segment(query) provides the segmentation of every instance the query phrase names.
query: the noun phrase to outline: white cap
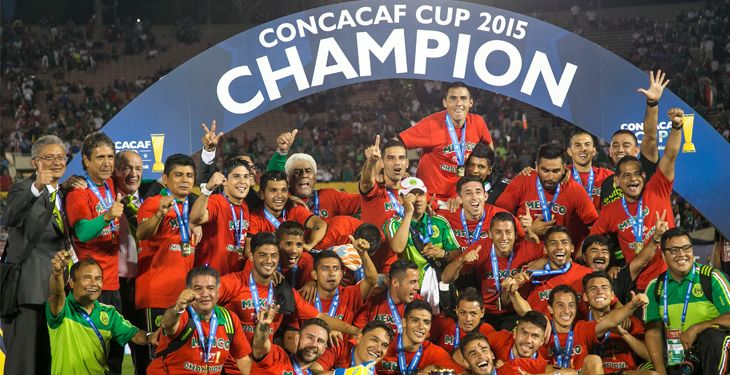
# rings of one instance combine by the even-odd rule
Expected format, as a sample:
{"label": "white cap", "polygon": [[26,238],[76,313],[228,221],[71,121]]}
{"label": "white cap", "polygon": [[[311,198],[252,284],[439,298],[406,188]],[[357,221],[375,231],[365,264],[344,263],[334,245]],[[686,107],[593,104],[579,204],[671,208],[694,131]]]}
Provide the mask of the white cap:
{"label": "white cap", "polygon": [[421,179],[414,177],[409,177],[402,180],[400,185],[400,189],[399,193],[404,196],[408,194],[414,190],[420,190],[424,193],[427,193],[427,189],[425,185]]}

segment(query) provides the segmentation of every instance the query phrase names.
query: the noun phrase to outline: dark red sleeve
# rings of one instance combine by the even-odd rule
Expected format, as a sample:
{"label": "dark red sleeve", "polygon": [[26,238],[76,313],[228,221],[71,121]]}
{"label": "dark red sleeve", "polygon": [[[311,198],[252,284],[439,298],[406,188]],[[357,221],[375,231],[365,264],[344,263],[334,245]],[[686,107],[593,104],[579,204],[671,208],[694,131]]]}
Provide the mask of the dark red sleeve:
{"label": "dark red sleeve", "polygon": [[[255,366],[261,369],[273,369],[282,370],[286,369],[285,363],[290,361],[285,351],[279,346],[275,344],[271,344],[271,348],[269,352],[266,356],[259,361],[255,362]],[[279,371],[271,370],[271,373],[283,373],[283,371]]]}
{"label": "dark red sleeve", "polygon": [[66,211],[70,226],[74,227],[79,220],[90,220],[98,216],[93,212],[86,189],[72,189],[66,197],[65,204]]}
{"label": "dark red sleeve", "polygon": [[321,365],[325,372],[333,368],[337,362],[338,358],[342,357],[344,350],[348,345],[343,344],[332,347],[328,347],[322,355],[315,361]]}
{"label": "dark red sleeve", "polygon": [[302,206],[296,206],[291,208],[290,207],[291,212],[289,216],[292,220],[297,222],[306,227],[307,221],[310,217],[314,216],[308,209]]}
{"label": "dark red sleeve", "polygon": [[361,204],[360,195],[358,194],[343,192],[334,189],[335,195],[335,201],[337,206],[337,210],[340,215],[355,215],[361,208]]}
{"label": "dark red sleeve", "polygon": [[584,224],[588,226],[594,223],[598,217],[598,213],[595,208],[592,201],[587,194],[582,191],[578,191],[578,183],[571,183],[571,196],[574,201],[574,205],[576,213],[578,214]]}
{"label": "dark red sleeve", "polygon": [[[209,222],[215,222],[219,216],[220,210],[224,204],[218,199],[223,197],[217,194],[214,194],[209,197],[208,202],[207,208],[208,214],[208,218]],[[238,209],[236,209],[236,213],[238,213]],[[229,206],[226,203],[225,206]]]}
{"label": "dark red sleeve", "polygon": [[434,146],[432,143],[433,126],[435,123],[430,116],[425,118],[424,118],[415,125],[401,132],[399,136],[407,149],[422,148],[429,148]]}
{"label": "dark red sleeve", "polygon": [[522,200],[523,190],[523,186],[529,177],[519,175],[511,180],[511,181],[500,195],[495,203],[495,205],[504,209],[514,214],[517,211]]}
{"label": "dark red sleeve", "polygon": [[317,317],[319,313],[315,307],[310,304],[295,290],[293,290],[294,297],[296,310],[295,315],[297,320],[301,321]]}
{"label": "dark red sleeve", "polygon": [[421,363],[427,364],[426,368],[427,367],[432,365],[436,365],[436,367],[451,369],[453,369],[455,373],[460,374],[466,370],[462,366],[455,362],[447,352],[442,348],[434,344],[431,344],[428,349],[430,350],[425,350]]}
{"label": "dark red sleeve", "polygon": [[351,324],[361,329],[371,320],[371,312],[376,308],[370,303],[366,303],[360,308]]}
{"label": "dark red sleeve", "polygon": [[255,212],[251,212],[249,218],[249,224],[248,235],[254,235],[262,231],[263,229],[262,221],[265,220],[258,212],[258,210]]}
{"label": "dark red sleeve", "polygon": [[218,304],[221,305],[225,305],[229,302],[234,298],[236,289],[238,289],[239,280],[242,276],[242,272],[235,272],[222,276],[220,280]]}
{"label": "dark red sleeve", "polygon": [[478,252],[479,256],[475,262],[469,263],[464,264],[460,273],[460,274],[464,274],[478,270],[485,270],[487,266],[491,261],[489,257],[491,249],[492,241],[488,238],[483,238],[472,244],[459,256],[459,258],[463,256],[470,251],[482,247]]}
{"label": "dark red sleeve", "polygon": [[159,208],[159,199],[156,195],[155,197],[149,198],[144,201],[140,207],[138,211],[137,218],[140,223],[147,219],[151,218]]}
{"label": "dark red sleeve", "polygon": [[606,205],[601,211],[593,225],[591,227],[590,231],[590,235],[601,235],[613,232],[611,228],[611,205]]}
{"label": "dark red sleeve", "polygon": [[233,359],[237,360],[247,356],[252,353],[252,349],[243,331],[242,326],[240,320],[236,314],[228,312],[231,317],[233,322],[234,330],[234,334],[233,341],[230,348],[230,354]]}

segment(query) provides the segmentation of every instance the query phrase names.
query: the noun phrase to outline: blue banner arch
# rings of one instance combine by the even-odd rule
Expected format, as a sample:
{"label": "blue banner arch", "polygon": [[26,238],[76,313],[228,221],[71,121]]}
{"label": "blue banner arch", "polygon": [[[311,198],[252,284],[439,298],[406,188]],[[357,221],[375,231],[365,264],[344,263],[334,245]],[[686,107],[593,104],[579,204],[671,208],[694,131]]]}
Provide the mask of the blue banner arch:
{"label": "blue banner arch", "polygon": [[[103,130],[116,141],[119,149],[135,149],[141,153],[145,162],[145,177],[157,177],[165,157],[174,153],[192,154],[199,148],[200,124],[215,118],[223,131],[229,131],[270,110],[302,97],[333,88],[366,81],[400,78],[466,82],[472,86],[512,97],[558,116],[604,139],[609,139],[614,131],[623,128],[635,131],[640,138],[645,103],[635,90],[646,85],[646,73],[602,47],[558,27],[524,15],[484,5],[454,1],[410,0],[406,1],[355,1],[317,8],[290,15],[247,30],[212,47],[181,65],[142,93],[106,124]],[[679,155],[674,188],[726,235],[730,235],[730,202],[730,172],[724,162],[730,154],[730,146],[701,116],[695,115],[692,140],[698,151]],[[671,107],[680,107],[687,113],[696,112],[673,93],[665,91],[660,105],[659,143],[662,148],[669,126],[662,115]],[[69,165],[69,173],[82,173],[79,157]]]}

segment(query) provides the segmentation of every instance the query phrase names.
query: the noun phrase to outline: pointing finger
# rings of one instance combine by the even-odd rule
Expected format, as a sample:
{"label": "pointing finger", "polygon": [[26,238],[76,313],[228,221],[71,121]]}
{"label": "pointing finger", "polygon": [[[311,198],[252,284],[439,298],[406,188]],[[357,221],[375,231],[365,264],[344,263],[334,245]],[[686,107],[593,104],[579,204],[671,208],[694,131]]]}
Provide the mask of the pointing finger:
{"label": "pointing finger", "polygon": [[380,149],[380,135],[378,135],[380,134],[376,135],[375,146],[376,148]]}

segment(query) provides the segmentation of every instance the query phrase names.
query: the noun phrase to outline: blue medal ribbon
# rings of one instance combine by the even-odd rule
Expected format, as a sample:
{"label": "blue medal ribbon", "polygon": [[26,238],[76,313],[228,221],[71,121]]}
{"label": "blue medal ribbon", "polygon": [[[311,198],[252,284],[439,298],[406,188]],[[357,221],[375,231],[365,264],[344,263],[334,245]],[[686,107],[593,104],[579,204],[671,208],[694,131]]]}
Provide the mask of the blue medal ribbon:
{"label": "blue medal ribbon", "polygon": [[484,212],[475,228],[474,232],[470,235],[466,218],[463,207],[460,214],[462,226],[467,238],[467,245],[470,245],[478,240],[479,240],[486,215],[486,212]]}
{"label": "blue medal ribbon", "polygon": [[[252,273],[249,273],[249,287],[252,295],[252,299],[254,306],[256,315],[257,317],[261,307],[260,300],[258,294],[257,286]],[[270,305],[274,296],[274,292],[273,281],[270,281],[269,286],[268,295],[266,299],[267,304]]]}
{"label": "blue medal ribbon", "polygon": [[[687,311],[695,276],[696,268],[693,264],[692,270],[690,276],[689,284],[685,294],[684,302],[682,312],[680,324],[680,329],[684,332],[684,323],[685,325]],[[663,322],[666,327],[670,327],[669,323],[668,312],[668,271],[664,274],[663,297]]]}
{"label": "blue medal ribbon", "polygon": [[397,328],[397,332],[398,334],[402,334],[403,333],[402,322],[400,315],[390,295],[389,290],[386,290],[387,300],[389,308],[395,324]]}
{"label": "blue medal ribbon", "polygon": [[[273,214],[268,211],[266,207],[263,207],[263,211],[265,218],[276,228],[274,229],[278,229],[281,223]],[[285,221],[286,219],[286,210],[282,210],[281,215],[281,216]]]}
{"label": "blue medal ribbon", "polygon": [[574,180],[584,187],[584,188],[588,194],[589,198],[592,197],[592,193],[594,184],[595,174],[593,168],[590,169],[589,172],[587,185],[583,185],[583,184],[578,171],[576,170],[575,166],[573,166],[572,171],[572,175]]}
{"label": "blue medal ribbon", "polygon": [[245,223],[243,210],[242,206],[239,210],[240,217],[235,214],[234,206],[226,196],[231,212],[232,218],[234,225],[234,229],[235,247],[240,247],[245,245],[244,223]]}
{"label": "blue medal ribbon", "polygon": [[406,364],[406,359],[405,350],[403,342],[402,334],[398,335],[397,349],[398,363],[401,374],[408,375],[412,375],[417,374],[418,370],[418,365],[420,361],[421,357],[423,353],[423,345],[421,344],[418,349],[411,361],[410,364]]}
{"label": "blue medal ribbon", "polygon": [[540,180],[539,175],[536,178],[536,187],[540,204],[542,215],[543,220],[547,222],[552,220],[552,208],[556,202],[560,193],[560,184],[558,183],[555,193],[552,200],[549,204],[547,203],[543,187]]}
{"label": "blue medal ribbon", "polygon": [[[111,192],[110,187],[106,181],[103,182],[105,189],[105,196],[102,198],[101,193],[97,186],[87,174],[84,178],[85,178],[88,187],[97,198],[104,209],[103,213],[107,212],[112,206],[114,202]],[[117,231],[118,229],[114,219],[109,223],[111,231]]]}
{"label": "blue medal ribbon", "polygon": [[[601,339],[599,339],[600,344],[601,343],[604,343],[608,338],[610,334],[610,330],[607,330]],[[589,313],[588,318],[589,321],[593,321],[592,312],[593,311],[589,309]]]}
{"label": "blue medal ribbon", "polygon": [[404,208],[398,201],[396,197],[391,191],[387,190],[386,191],[386,192],[393,207],[393,211],[394,209],[398,215],[402,218],[404,215]]}
{"label": "blue medal ribbon", "polygon": [[643,236],[644,220],[643,207],[642,200],[643,202],[643,197],[639,199],[637,206],[637,212],[636,216],[632,216],[629,211],[627,203],[623,195],[621,199],[622,206],[629,219],[632,226],[632,231],[635,238],[635,242],[639,243],[639,242],[643,243]]}
{"label": "blue medal ribbon", "polygon": [[557,332],[556,332],[554,323],[551,323],[552,325],[554,344],[556,365],[562,368],[571,368],[570,364],[572,355],[574,338],[574,332],[572,328],[569,332],[565,348],[562,348],[560,344]]}
{"label": "blue medal ribbon", "polygon": [[559,269],[555,270],[551,270],[549,261],[542,270],[535,270],[531,271],[531,280],[533,284],[540,284],[544,282],[548,278],[556,275],[560,275],[565,273],[569,271],[572,266],[572,262],[569,262]]}
{"label": "blue medal ribbon", "polygon": [[[514,360],[515,359],[515,355],[514,354],[516,351],[516,347],[515,349],[514,344],[509,353],[509,358],[510,360]],[[538,353],[536,352],[530,357],[533,359],[537,359],[538,355]]]}
{"label": "blue medal ribbon", "polygon": [[455,350],[459,348],[460,340],[460,328],[458,324],[458,319],[455,325],[454,337],[453,346],[453,350]]}
{"label": "blue medal ribbon", "polygon": [[99,330],[93,322],[90,316],[81,307],[77,306],[75,308],[77,311],[91,327],[95,333],[100,343],[105,356],[107,352],[106,345],[105,341]]}
{"label": "blue medal ribbon", "polygon": [[[304,373],[301,368],[297,359],[296,358],[296,354],[291,354],[290,356],[290,360],[294,371],[296,375],[304,375]],[[307,375],[312,375],[311,370],[307,369],[305,370]]]}
{"label": "blue medal ribbon", "polygon": [[[495,282],[497,294],[501,294],[501,279],[498,261],[494,244],[492,244],[490,254],[492,271],[492,275]],[[508,258],[508,262],[506,270],[508,277],[510,272],[511,264],[514,258],[515,251],[513,250]]]}
{"label": "blue medal ribbon", "polygon": [[206,338],[204,334],[200,318],[191,306],[188,306],[188,310],[193,320],[199,340],[199,342],[203,352],[203,359],[206,364],[209,359],[212,347],[215,347],[215,340],[218,323],[217,316],[214,309],[210,318],[209,331],[209,335],[206,342]]}
{"label": "blue medal ribbon", "polygon": [[319,216],[319,211],[320,203],[317,190],[313,191],[313,195],[309,198],[308,202],[308,206],[314,215]]}
{"label": "blue medal ribbon", "polygon": [[[428,244],[431,242],[431,238],[433,234],[433,231],[432,224],[430,216],[426,213],[424,213],[425,218],[426,222],[426,226],[425,230],[427,235],[423,236],[420,231],[421,230],[415,230],[416,233],[423,244]],[[416,225],[418,224],[417,222]]]}
{"label": "blue medal ribbon", "polygon": [[[339,288],[336,290],[329,309],[328,310],[327,315],[331,317],[335,317],[339,303],[340,299],[339,298]],[[321,313],[323,309],[322,305],[318,291],[315,294],[315,308]]]}
{"label": "blue medal ribbon", "polygon": [[[177,201],[173,202],[172,206],[176,215],[177,221],[179,226],[179,230],[182,244],[190,243],[189,220],[189,200],[187,196],[184,201],[181,214],[180,210],[177,205]],[[168,195],[172,195],[169,190],[166,189]]]}
{"label": "blue medal ribbon", "polygon": [[457,157],[458,166],[462,168],[465,164],[466,140],[466,132],[467,126],[466,119],[462,127],[461,142],[457,137],[455,127],[450,117],[447,112],[445,117],[447,129],[451,140],[452,146]]}

